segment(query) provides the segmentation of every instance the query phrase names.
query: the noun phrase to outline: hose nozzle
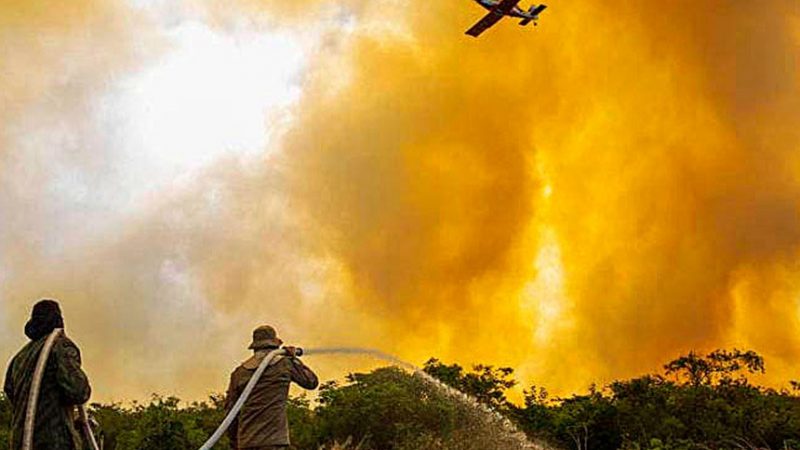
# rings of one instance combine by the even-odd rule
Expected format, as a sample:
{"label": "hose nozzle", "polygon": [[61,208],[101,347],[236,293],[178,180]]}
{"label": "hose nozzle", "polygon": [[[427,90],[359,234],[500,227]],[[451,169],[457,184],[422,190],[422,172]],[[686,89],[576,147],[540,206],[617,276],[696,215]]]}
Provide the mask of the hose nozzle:
{"label": "hose nozzle", "polygon": [[[304,352],[302,348],[298,347],[291,347],[294,351],[294,356],[299,357],[303,356]],[[286,347],[287,349],[286,345],[283,349],[286,351]]]}

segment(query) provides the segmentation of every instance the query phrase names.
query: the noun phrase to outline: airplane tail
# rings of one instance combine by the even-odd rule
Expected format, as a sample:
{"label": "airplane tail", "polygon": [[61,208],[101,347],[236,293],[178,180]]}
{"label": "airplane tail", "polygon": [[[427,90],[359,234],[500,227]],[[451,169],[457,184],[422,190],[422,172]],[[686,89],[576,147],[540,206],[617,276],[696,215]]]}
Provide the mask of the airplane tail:
{"label": "airplane tail", "polygon": [[548,7],[543,4],[539,5],[535,5],[531,6],[528,12],[528,17],[524,18],[520,23],[521,26],[525,26],[529,24],[529,23],[533,21],[535,26],[538,19],[538,15]]}

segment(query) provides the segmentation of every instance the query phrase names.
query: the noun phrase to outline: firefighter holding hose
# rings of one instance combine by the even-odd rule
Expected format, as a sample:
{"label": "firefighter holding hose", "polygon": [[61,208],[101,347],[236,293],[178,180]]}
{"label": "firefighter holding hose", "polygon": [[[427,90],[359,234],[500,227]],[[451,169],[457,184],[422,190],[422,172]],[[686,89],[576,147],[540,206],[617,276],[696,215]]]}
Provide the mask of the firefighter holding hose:
{"label": "firefighter holding hose", "polygon": [[[55,339],[41,379],[33,429],[32,450],[79,450],[83,448],[82,439],[75,425],[78,420],[77,407],[90,399],[91,389],[87,377],[81,368],[80,349],[62,333]],[[33,384],[38,359],[48,337],[53,331],[64,327],[63,317],[58,303],[52,300],[42,300],[34,305],[31,316],[25,327],[25,334],[31,340],[13,358],[7,370],[4,386],[4,391],[12,406],[12,419],[10,441],[12,450],[23,449],[23,436],[30,391]]]}
{"label": "firefighter holding hose", "polygon": [[[232,448],[239,450],[274,450],[288,448],[290,442],[286,410],[290,384],[293,382],[310,391],[318,386],[318,379],[314,372],[300,361],[297,349],[293,347],[283,347],[284,354],[273,358],[258,380],[236,419],[228,430]],[[235,369],[231,376],[226,399],[226,409],[231,409],[262,362],[270,353],[279,348],[283,343],[278,337],[274,328],[270,326],[260,326],[253,331],[253,341],[249,347],[255,354]]]}

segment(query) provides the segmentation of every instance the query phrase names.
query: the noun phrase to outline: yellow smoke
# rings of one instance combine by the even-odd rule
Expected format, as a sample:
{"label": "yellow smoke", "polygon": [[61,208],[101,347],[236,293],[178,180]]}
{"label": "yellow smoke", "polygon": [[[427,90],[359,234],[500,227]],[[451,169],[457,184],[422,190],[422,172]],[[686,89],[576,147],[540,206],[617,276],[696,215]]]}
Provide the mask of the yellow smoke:
{"label": "yellow smoke", "polygon": [[[649,372],[680,352],[733,345],[756,347],[780,367],[797,357],[798,294],[793,282],[798,241],[797,133],[791,124],[798,118],[797,41],[792,32],[793,8],[789,2],[767,2],[754,11],[725,2],[628,3],[616,6],[577,2],[551,5],[537,33],[502,24],[475,42],[460,34],[481,11],[462,1],[399,6],[407,20],[397,33],[385,20],[385,8],[373,11],[379,24],[354,38],[344,55],[322,64],[303,105],[303,119],[285,141],[294,193],[317,223],[316,235],[346,268],[355,298],[386,323],[391,335],[383,345],[418,359],[432,353],[464,361],[491,360],[522,367],[527,376],[558,388],[577,389],[592,381]],[[342,67],[346,67],[346,85],[330,93]]]}
{"label": "yellow smoke", "polygon": [[[797,10],[791,1],[764,1],[751,10],[729,2],[552,2],[536,30],[505,21],[475,41],[462,33],[486,11],[468,0],[386,2],[241,2],[236,10],[220,3],[208,11],[223,29],[233,16],[254,15],[286,30],[302,30],[340,10],[323,31],[303,77],[303,94],[287,133],[257,161],[222,160],[185,186],[153,199],[148,208],[104,227],[75,245],[64,244],[54,228],[65,212],[30,210],[50,195],[30,174],[45,178],[64,164],[102,171],[94,159],[103,148],[88,146],[80,158],[59,153],[58,168],[44,163],[22,174],[10,162],[19,138],[1,124],[0,185],[14,187],[0,196],[1,291],[8,328],[1,336],[4,353],[12,354],[31,299],[50,294],[63,300],[70,332],[80,343],[101,397],[139,397],[150,391],[173,391],[193,397],[223,388],[226,374],[243,354],[251,326],[273,322],[287,339],[313,346],[356,344],[381,348],[418,363],[433,355],[450,360],[507,364],[519,369],[526,383],[534,382],[564,393],[590,384],[651,371],[680,352],[738,345],[766,354],[770,383],[779,385],[791,378],[800,352],[798,264],[798,133]],[[17,105],[59,88],[57,76],[32,76],[71,67],[77,72],[76,104],[107,77],[136,65],[138,29],[124,20],[106,20],[97,4],[52,15],[51,4],[26,9],[1,7],[3,35],[29,36],[13,45],[4,45],[3,72],[21,75],[0,84]],[[357,366],[353,361],[317,361],[330,377]],[[54,33],[55,48],[43,47],[33,34],[42,28]],[[89,49],[114,55],[112,64],[96,59]],[[37,60],[20,59],[27,44]],[[110,45],[103,35],[121,37]]]}

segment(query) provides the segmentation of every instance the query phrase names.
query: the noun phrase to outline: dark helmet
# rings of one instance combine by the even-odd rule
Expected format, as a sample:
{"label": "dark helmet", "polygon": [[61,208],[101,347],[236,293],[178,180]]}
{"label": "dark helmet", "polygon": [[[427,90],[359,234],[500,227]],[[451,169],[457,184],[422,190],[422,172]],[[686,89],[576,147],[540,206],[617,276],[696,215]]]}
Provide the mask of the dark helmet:
{"label": "dark helmet", "polygon": [[43,299],[36,303],[33,307],[30,320],[25,324],[25,334],[32,340],[37,340],[48,335],[55,329],[60,328],[64,328],[64,324],[60,306],[55,300]]}

